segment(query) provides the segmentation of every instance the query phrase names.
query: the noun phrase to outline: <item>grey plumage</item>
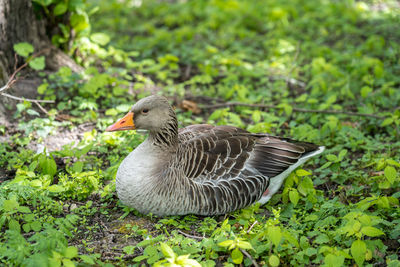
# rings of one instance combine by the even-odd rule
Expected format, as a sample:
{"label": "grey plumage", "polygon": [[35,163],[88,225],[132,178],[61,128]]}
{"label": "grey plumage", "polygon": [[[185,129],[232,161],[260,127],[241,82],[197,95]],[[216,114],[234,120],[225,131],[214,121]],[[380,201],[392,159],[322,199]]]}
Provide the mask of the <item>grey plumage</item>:
{"label": "grey plumage", "polygon": [[[123,161],[117,173],[117,192],[122,202],[137,209],[142,212],[163,215],[190,213],[204,215],[224,214],[247,206],[258,201],[265,202],[275,193],[291,169],[315,154],[321,153],[323,149],[314,144],[276,137],[265,134],[253,134],[239,128],[231,126],[214,126],[203,124],[189,126],[179,130],[175,113],[164,97],[152,96],[140,100],[132,109],[136,129],[149,129],[149,137]],[[274,191],[269,190],[270,181],[274,184]]]}

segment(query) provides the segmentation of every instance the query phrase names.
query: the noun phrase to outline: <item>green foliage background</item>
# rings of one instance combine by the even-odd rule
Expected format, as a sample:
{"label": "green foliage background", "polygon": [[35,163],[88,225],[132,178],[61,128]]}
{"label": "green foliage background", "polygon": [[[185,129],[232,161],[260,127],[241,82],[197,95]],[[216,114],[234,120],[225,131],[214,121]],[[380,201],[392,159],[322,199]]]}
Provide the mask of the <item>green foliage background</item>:
{"label": "green foliage background", "polygon": [[[17,266],[66,266],[168,264],[213,266],[217,263],[278,266],[319,265],[331,266],[350,265],[377,265],[399,266],[400,218],[399,204],[400,162],[400,31],[399,6],[396,1],[349,1],[298,0],[246,1],[224,0],[175,1],[95,1],[34,0],[36,7],[57,22],[58,31],[51,40],[85,68],[84,74],[75,74],[65,67],[52,74],[39,73],[44,80],[38,91],[43,99],[54,100],[55,104],[45,104],[48,114],[41,116],[27,100],[17,105],[18,128],[15,132],[0,126],[0,133],[9,140],[0,144],[0,175],[8,179],[0,184],[0,263]],[[289,176],[282,190],[263,206],[257,205],[220,217],[174,216],[162,218],[142,215],[121,205],[114,194],[114,177],[120,161],[143,140],[143,136],[130,133],[103,133],[105,127],[124,114],[135,101],[154,92],[159,92],[179,104],[182,99],[193,99],[200,107],[212,103],[240,102],[251,105],[205,109],[199,115],[178,105],[176,109],[181,126],[197,123],[231,124],[255,132],[266,132],[325,145],[326,152]],[[67,128],[72,131],[80,125],[94,126],[76,141],[56,151],[36,153],[35,145]],[[32,69],[43,70],[43,58],[32,58],[33,48],[28,44],[15,44],[15,52],[27,59]],[[251,107],[255,102],[272,106],[264,109]],[[70,18],[66,24],[60,19],[67,14]],[[349,112],[364,114],[354,117]],[[324,110],[337,111],[326,115]],[[110,241],[108,236],[118,236]]]}

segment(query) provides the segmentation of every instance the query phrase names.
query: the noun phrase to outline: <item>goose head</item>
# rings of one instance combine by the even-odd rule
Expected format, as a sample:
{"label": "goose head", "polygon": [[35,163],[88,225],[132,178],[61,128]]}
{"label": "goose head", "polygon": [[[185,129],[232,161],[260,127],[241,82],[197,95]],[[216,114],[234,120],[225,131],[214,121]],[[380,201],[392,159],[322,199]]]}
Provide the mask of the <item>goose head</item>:
{"label": "goose head", "polygon": [[147,130],[151,133],[155,133],[160,132],[166,129],[172,128],[176,128],[176,129],[169,129],[172,130],[177,130],[177,127],[176,117],[175,113],[166,98],[161,96],[153,95],[142,99],[138,101],[124,117],[120,119],[115,123],[107,128],[106,131],[110,132],[115,131],[130,130],[139,129],[143,130]]}

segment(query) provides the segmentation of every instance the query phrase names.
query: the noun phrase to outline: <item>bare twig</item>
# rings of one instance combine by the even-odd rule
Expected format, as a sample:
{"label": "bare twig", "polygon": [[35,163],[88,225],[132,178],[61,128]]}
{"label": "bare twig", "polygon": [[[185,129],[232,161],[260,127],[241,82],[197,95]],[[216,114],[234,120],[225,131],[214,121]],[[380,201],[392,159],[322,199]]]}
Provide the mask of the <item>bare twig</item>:
{"label": "bare twig", "polygon": [[253,266],[258,267],[260,266],[258,264],[253,258],[246,250],[240,249],[241,252],[252,261]]}
{"label": "bare twig", "polygon": [[205,238],[204,237],[191,235],[184,232],[180,230],[176,230],[179,231],[177,232],[185,236],[186,237],[190,238],[195,239],[201,240]]}
{"label": "bare twig", "polygon": [[249,234],[249,233],[252,229],[258,222],[257,220],[255,221],[254,222],[249,228],[247,231],[247,234]]}
{"label": "bare twig", "polygon": [[15,96],[5,93],[1,93],[1,95],[8,97],[15,100],[22,101],[26,101],[36,103],[53,103],[56,101],[50,100],[40,100],[25,98],[23,98]]}
{"label": "bare twig", "polygon": [[39,102],[35,101],[33,102],[38,106],[41,111],[47,115],[49,115],[48,111],[39,104]]}
{"label": "bare twig", "polygon": [[7,82],[4,86],[0,88],[0,94],[7,97],[20,101],[27,101],[32,102],[38,105],[39,108],[45,113],[48,114],[48,112],[39,104],[38,104],[39,102],[46,103],[54,103],[54,101],[50,100],[43,100],[27,99],[14,96],[10,95],[11,94],[1,93],[1,92],[10,88],[18,81],[18,78],[16,78],[16,75],[23,69],[28,65],[31,60],[47,51],[49,49],[45,49],[37,53],[32,55],[29,60],[28,60],[23,64],[20,67],[16,68],[17,64],[17,56],[15,53],[15,60],[14,71]]}
{"label": "bare twig", "polygon": [[[341,114],[351,116],[366,117],[370,117],[380,119],[384,119],[384,117],[379,115],[363,113],[350,112],[335,110],[316,110],[308,109],[293,107],[292,110],[296,112],[314,113],[329,114]],[[201,107],[205,109],[217,108],[226,107],[243,106],[256,108],[271,109],[280,109],[282,108],[275,105],[255,104],[242,103],[238,102],[230,102],[228,103],[222,103],[210,105],[205,105]]]}

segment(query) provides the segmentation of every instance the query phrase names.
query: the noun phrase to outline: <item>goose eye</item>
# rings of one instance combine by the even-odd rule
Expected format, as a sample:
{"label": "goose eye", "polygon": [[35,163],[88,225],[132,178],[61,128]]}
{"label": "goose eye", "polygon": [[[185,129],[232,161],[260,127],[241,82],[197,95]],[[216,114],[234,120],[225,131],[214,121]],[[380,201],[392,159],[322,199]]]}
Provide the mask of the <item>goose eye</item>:
{"label": "goose eye", "polygon": [[144,109],[140,112],[143,114],[147,114],[149,111],[149,109]]}

